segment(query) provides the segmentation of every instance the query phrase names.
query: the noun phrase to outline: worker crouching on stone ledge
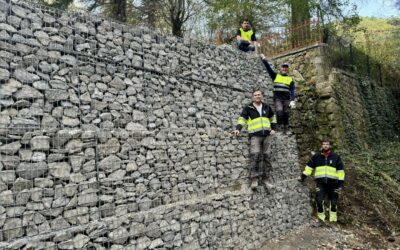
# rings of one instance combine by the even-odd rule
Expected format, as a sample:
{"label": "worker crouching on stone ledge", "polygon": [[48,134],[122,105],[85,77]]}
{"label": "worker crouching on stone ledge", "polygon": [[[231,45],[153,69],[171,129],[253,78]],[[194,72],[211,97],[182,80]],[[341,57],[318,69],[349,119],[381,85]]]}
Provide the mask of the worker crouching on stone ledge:
{"label": "worker crouching on stone ledge", "polygon": [[252,190],[257,188],[259,179],[263,180],[267,188],[271,188],[274,186],[269,182],[272,168],[270,161],[270,151],[271,138],[275,133],[274,129],[276,125],[276,118],[270,106],[263,102],[263,95],[261,89],[255,89],[252,94],[252,101],[244,107],[237,122],[236,129],[231,133],[236,136],[239,136],[241,129],[247,125],[247,129],[249,134],[251,167],[250,172],[251,186]]}
{"label": "worker crouching on stone ledge", "polygon": [[306,178],[314,172],[314,176],[317,185],[316,192],[317,216],[320,222],[325,222],[326,216],[324,210],[324,204],[325,196],[327,196],[330,202],[329,219],[330,222],[337,222],[337,204],[340,192],[343,188],[345,174],[343,162],[338,154],[332,152],[330,140],[326,139],[322,141],[321,152],[314,154],[307,164],[299,180],[300,182],[304,182]]}

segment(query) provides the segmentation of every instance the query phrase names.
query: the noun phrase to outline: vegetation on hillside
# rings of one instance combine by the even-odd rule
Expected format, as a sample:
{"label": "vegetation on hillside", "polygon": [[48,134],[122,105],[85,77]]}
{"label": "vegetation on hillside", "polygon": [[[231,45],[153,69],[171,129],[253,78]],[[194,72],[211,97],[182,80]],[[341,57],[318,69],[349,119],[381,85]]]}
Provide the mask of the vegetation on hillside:
{"label": "vegetation on hillside", "polygon": [[393,236],[400,231],[400,143],[399,138],[393,138],[397,141],[383,143],[374,149],[358,153],[348,152],[342,152],[343,159],[346,164],[346,182],[344,192],[342,198],[342,207],[339,211],[341,214],[341,223],[348,224],[359,225],[365,223],[372,227],[377,229],[385,236]]}

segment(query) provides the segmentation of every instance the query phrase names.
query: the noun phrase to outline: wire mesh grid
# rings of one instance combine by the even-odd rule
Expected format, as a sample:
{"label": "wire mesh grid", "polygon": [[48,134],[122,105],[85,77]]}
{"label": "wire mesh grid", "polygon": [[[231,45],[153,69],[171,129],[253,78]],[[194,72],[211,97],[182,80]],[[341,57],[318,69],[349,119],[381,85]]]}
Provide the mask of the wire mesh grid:
{"label": "wire mesh grid", "polygon": [[[254,197],[242,188],[247,185],[248,175],[245,138],[231,138],[228,133],[233,127],[235,114],[244,102],[243,93],[249,89],[233,84],[229,77],[220,78],[215,72],[219,71],[226,75],[241,72],[223,65],[218,56],[223,52],[200,46],[191,46],[191,40],[159,36],[145,29],[138,29],[97,17],[93,18],[82,14],[61,12],[41,6],[29,6],[23,2],[11,1],[6,8],[7,13],[6,26],[0,27],[1,67],[8,72],[1,85],[0,128],[0,237],[4,248],[47,249],[91,248],[96,249],[140,249],[161,247],[179,249],[210,249],[233,248],[239,244],[239,235],[245,234],[246,228],[258,223],[255,219],[243,218],[244,213],[254,218],[273,215],[272,198],[300,207],[290,199],[264,193],[262,198]],[[301,194],[298,186],[291,185],[297,173],[296,165],[275,165],[273,172],[274,181],[281,192],[288,189]],[[259,210],[257,206],[267,206],[270,212]],[[305,207],[289,216],[300,216]],[[272,222],[261,227],[280,227]]]}

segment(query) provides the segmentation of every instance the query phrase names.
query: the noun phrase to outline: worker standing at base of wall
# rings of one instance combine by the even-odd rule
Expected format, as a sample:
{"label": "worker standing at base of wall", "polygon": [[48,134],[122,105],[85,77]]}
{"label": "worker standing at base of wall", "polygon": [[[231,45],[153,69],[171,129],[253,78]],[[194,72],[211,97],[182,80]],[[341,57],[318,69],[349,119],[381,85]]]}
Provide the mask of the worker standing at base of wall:
{"label": "worker standing at base of wall", "polygon": [[258,185],[259,179],[262,179],[267,188],[272,188],[273,186],[270,182],[272,167],[270,161],[270,152],[271,138],[275,133],[274,129],[276,125],[276,118],[270,106],[263,102],[263,95],[261,89],[255,89],[252,94],[252,102],[244,107],[238,119],[236,127],[232,134],[239,137],[241,129],[247,125],[247,129],[249,134],[251,167],[250,171],[251,187],[252,189],[256,189]]}
{"label": "worker standing at base of wall", "polygon": [[280,73],[276,73],[271,67],[265,56],[262,54],[260,54],[263,63],[268,73],[274,82],[273,87],[273,96],[276,114],[277,116],[278,129],[286,134],[289,128],[289,108],[295,109],[295,83],[292,77],[288,76],[289,68],[289,64],[285,63],[281,65]]}
{"label": "worker standing at base of wall", "polygon": [[326,215],[324,209],[324,200],[327,195],[330,202],[329,211],[329,222],[337,222],[337,204],[340,192],[343,188],[345,174],[343,162],[338,154],[332,152],[330,140],[326,139],[322,141],[321,152],[314,154],[307,164],[299,180],[300,182],[304,182],[306,178],[314,172],[314,176],[317,185],[316,190],[317,218],[322,222],[325,222]]}

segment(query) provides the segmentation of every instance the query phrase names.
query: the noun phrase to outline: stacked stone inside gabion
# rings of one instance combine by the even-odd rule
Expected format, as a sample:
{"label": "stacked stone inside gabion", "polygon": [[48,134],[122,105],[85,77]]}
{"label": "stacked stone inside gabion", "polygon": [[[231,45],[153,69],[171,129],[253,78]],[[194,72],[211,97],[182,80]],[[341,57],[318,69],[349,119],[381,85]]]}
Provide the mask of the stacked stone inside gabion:
{"label": "stacked stone inside gabion", "polygon": [[277,184],[273,192],[262,189],[254,193],[248,189],[247,142],[245,138],[232,138],[229,134],[242,107],[248,100],[250,90],[256,86],[264,86],[270,102],[270,82],[257,58],[226,48],[217,48],[192,41],[161,36],[148,30],[115,23],[99,17],[73,13],[64,13],[21,2],[0,0],[0,242],[0,247],[15,249],[32,247],[36,249],[157,249],[204,249],[230,248],[253,249],[270,237],[284,234],[308,219],[308,203],[304,191],[293,178],[298,175],[297,157],[294,138],[280,135],[274,143],[273,181]]}

